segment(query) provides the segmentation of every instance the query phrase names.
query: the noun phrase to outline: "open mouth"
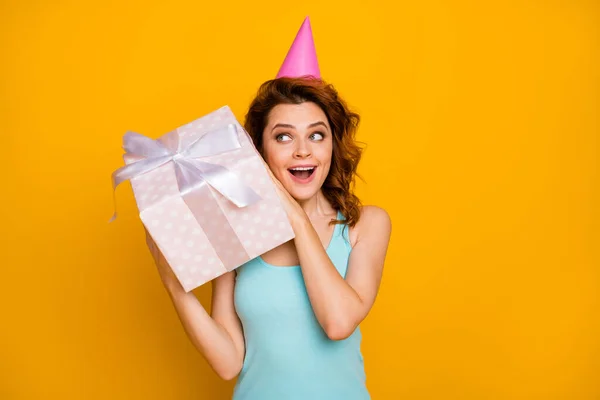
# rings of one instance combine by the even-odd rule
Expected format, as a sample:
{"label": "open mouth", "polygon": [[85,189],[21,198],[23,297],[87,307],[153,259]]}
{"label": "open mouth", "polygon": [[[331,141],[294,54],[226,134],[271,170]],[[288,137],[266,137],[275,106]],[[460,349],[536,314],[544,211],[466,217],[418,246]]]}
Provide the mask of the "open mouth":
{"label": "open mouth", "polygon": [[303,181],[308,179],[311,178],[316,168],[317,167],[311,166],[313,167],[296,167],[288,169],[289,172],[298,180]]}

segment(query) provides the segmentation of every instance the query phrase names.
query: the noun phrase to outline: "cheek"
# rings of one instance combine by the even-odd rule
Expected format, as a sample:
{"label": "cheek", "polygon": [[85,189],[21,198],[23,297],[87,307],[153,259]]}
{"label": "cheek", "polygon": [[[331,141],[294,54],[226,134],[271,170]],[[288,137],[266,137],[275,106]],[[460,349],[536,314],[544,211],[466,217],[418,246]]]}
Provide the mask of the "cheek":
{"label": "cheek", "polygon": [[262,154],[263,157],[268,164],[270,164],[272,159],[273,159],[274,151],[273,153],[272,147],[265,143],[263,143]]}
{"label": "cheek", "polygon": [[320,161],[324,164],[330,164],[332,159],[333,154],[332,153],[332,146],[330,145],[328,146],[324,146],[319,148],[318,151],[318,157]]}
{"label": "cheek", "polygon": [[333,157],[333,150],[332,146],[328,146],[327,149],[323,149],[323,154],[321,159],[324,166],[323,175],[324,175],[323,179],[327,179],[328,174],[329,176],[332,161]]}
{"label": "cheek", "polygon": [[272,147],[274,146],[265,145],[263,148],[263,157],[272,170],[275,170],[282,167],[285,163],[286,157],[281,151],[278,151]]}

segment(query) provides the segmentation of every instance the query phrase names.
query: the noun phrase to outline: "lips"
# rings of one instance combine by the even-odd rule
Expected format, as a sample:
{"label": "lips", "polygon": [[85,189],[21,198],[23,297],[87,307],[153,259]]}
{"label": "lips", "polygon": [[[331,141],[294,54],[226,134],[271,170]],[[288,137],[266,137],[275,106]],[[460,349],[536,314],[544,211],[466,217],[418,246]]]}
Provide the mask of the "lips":
{"label": "lips", "polygon": [[301,166],[295,166],[288,169],[289,173],[294,181],[300,183],[306,183],[311,182],[315,175],[316,165],[303,165]]}

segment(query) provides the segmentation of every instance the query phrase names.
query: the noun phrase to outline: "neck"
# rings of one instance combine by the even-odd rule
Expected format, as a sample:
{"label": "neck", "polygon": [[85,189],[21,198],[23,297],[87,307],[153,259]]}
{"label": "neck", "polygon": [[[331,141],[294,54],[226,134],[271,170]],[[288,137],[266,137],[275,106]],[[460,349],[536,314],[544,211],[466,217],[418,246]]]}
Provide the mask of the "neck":
{"label": "neck", "polygon": [[326,199],[321,190],[319,190],[314,196],[308,199],[302,200],[297,200],[298,203],[305,212],[310,219],[322,217],[329,217],[336,212],[327,199]]}

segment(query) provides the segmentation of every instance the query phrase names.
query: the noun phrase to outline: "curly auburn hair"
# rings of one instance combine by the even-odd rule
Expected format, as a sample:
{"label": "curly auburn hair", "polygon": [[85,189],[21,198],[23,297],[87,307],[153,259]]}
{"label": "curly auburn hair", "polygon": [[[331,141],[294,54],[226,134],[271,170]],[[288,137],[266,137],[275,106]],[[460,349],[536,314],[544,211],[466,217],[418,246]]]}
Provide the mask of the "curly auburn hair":
{"label": "curly auburn hair", "polygon": [[252,102],[245,117],[244,127],[252,139],[256,148],[263,157],[263,132],[267,124],[269,113],[277,104],[299,104],[305,102],[312,102],[317,104],[325,113],[332,131],[333,145],[333,151],[330,171],[322,187],[322,191],[325,197],[336,211],[340,211],[346,221],[332,220],[331,224],[345,223],[352,228],[358,221],[360,216],[360,201],[353,191],[355,183],[355,176],[359,176],[356,171],[363,150],[355,139],[356,132],[360,121],[360,116],[356,113],[350,111],[344,100],[339,97],[335,88],[321,79],[310,77],[292,78],[284,77],[267,81],[261,85],[255,98]]}

